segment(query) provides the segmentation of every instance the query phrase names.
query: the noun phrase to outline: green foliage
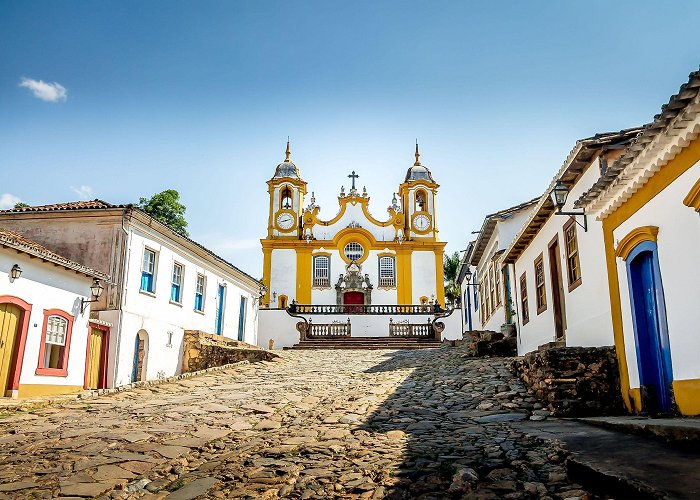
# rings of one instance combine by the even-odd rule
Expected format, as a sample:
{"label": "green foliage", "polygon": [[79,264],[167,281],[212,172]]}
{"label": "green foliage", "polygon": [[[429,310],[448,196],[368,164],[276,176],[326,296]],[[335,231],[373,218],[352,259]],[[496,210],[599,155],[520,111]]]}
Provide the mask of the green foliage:
{"label": "green foliage", "polygon": [[443,268],[444,272],[445,288],[445,297],[452,303],[459,304],[461,297],[460,285],[457,282],[457,272],[460,261],[460,257],[458,252],[454,252],[453,254],[444,256]]}
{"label": "green foliage", "polygon": [[183,216],[187,208],[179,202],[180,195],[178,191],[173,189],[170,189],[154,194],[150,199],[141,197],[138,204],[139,208],[183,236],[189,236],[186,228],[188,224]]}
{"label": "green foliage", "polygon": [[22,202],[19,202],[14,205],[14,208],[26,208],[30,207],[30,205],[26,203]]}

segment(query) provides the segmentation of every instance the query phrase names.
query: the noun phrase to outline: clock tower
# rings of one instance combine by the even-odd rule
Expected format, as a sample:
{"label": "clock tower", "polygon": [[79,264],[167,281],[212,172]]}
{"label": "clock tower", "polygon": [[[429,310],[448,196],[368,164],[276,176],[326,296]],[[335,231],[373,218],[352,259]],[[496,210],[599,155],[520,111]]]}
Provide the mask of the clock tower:
{"label": "clock tower", "polygon": [[283,239],[299,239],[301,232],[300,221],[307,183],[301,179],[298,168],[290,159],[290,144],[287,140],[285,160],[276,166],[274,177],[267,182],[270,199],[270,207],[268,225],[268,238]]}
{"label": "clock tower", "polygon": [[439,186],[433,179],[430,170],[421,164],[418,143],[416,144],[414,165],[408,169],[404,182],[399,187],[399,192],[406,216],[406,233],[409,238],[415,240],[422,240],[437,241],[438,233],[436,218],[436,197]]}

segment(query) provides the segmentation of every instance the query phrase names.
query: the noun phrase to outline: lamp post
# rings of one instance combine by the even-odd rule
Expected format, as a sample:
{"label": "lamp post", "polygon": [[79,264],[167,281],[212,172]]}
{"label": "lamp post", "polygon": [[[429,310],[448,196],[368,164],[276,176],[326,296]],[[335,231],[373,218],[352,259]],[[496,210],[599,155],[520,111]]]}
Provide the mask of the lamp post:
{"label": "lamp post", "polygon": [[14,264],[10,271],[11,282],[12,281],[19,279],[22,273],[22,270],[18,264]]}
{"label": "lamp post", "polygon": [[91,286],[90,287],[92,297],[92,300],[86,300],[81,298],[81,315],[85,310],[85,309],[89,303],[97,302],[101,296],[104,290],[104,286],[100,282],[99,278],[94,278]]}
{"label": "lamp post", "polygon": [[[550,194],[552,200],[557,209],[554,215],[559,215],[572,216],[578,225],[583,228],[586,233],[587,231],[587,217],[584,211],[576,212],[569,211],[567,212],[561,211],[566,203],[569,193],[569,189],[561,180],[557,180]],[[576,219],[578,215],[583,216],[583,224],[579,223]]]}

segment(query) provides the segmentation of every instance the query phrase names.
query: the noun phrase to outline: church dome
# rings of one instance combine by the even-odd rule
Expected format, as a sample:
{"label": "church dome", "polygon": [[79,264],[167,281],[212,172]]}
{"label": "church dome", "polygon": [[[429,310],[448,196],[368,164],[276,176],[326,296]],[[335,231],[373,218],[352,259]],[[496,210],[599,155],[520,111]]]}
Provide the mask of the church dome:
{"label": "church dome", "polygon": [[421,164],[419,159],[420,155],[417,142],[416,144],[415,161],[413,166],[408,169],[406,176],[405,181],[424,180],[434,182],[430,170],[426,167]]}
{"label": "church dome", "polygon": [[300,179],[300,175],[298,167],[290,160],[290,145],[289,140],[287,143],[286,156],[285,160],[279,164],[277,166],[275,171],[274,178],[282,178],[286,177],[289,178]]}

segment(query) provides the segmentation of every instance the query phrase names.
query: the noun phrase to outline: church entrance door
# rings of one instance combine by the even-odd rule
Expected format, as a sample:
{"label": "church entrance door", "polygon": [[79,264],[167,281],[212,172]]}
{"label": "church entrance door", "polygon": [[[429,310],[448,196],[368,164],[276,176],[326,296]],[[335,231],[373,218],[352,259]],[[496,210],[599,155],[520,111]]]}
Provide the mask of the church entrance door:
{"label": "church entrance door", "polygon": [[364,305],[364,293],[357,291],[348,291],[343,294],[343,302],[345,306],[345,312],[349,313],[353,313],[362,312],[362,307],[351,307],[354,305]]}

